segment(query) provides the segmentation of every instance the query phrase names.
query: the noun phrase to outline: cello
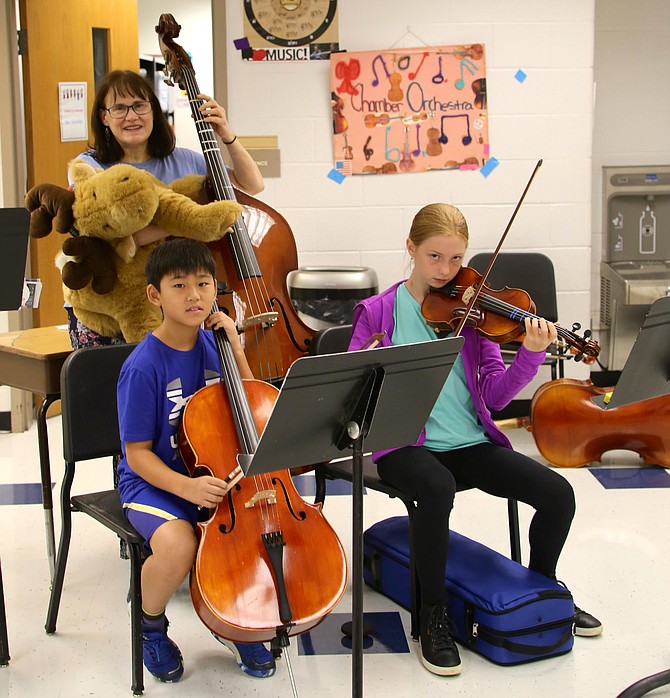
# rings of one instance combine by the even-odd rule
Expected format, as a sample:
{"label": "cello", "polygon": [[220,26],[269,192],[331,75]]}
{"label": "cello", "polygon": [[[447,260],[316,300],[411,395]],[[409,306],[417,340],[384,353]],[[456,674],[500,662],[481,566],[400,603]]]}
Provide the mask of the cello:
{"label": "cello", "polygon": [[191,476],[210,474],[232,484],[226,496],[213,510],[203,510],[198,525],[199,544],[195,563],[190,576],[190,590],[195,609],[202,622],[216,635],[238,642],[261,642],[276,640],[280,648],[288,644],[288,637],[312,629],[336,606],[345,591],[347,575],[345,554],[341,542],[321,512],[321,505],[307,504],[297,492],[287,469],[243,478],[237,456],[253,454],[276,399],[277,389],[265,381],[242,379],[230,344],[224,330],[214,330],[223,380],[197,390],[184,407],[178,440],[180,452]]}
{"label": "cello", "polygon": [[562,378],[544,384],[537,389],[531,401],[530,416],[497,421],[498,427],[523,427],[532,433],[539,452],[549,463],[562,467],[578,467],[600,460],[605,452],[613,450],[628,450],[638,453],[644,463],[670,467],[670,435],[666,426],[670,421],[670,396],[664,395],[641,402],[628,404],[605,411],[594,403],[592,398],[608,393],[614,389],[597,387],[589,380]]}
{"label": "cello", "polygon": [[182,47],[174,42],[181,28],[171,14],[161,14],[156,30],[169,78],[168,84],[178,84],[187,94],[210,177],[213,194],[216,200],[236,200],[246,208],[230,232],[224,239],[209,245],[217,263],[217,277],[227,281],[226,298],[221,305],[235,319],[252,372],[256,378],[279,385],[292,361],[305,355],[314,332],[301,320],[291,302],[286,283],[287,274],[298,267],[295,241],[287,221],[274,209],[233,187],[213,130],[198,109],[203,101],[197,97],[200,92],[190,59]]}

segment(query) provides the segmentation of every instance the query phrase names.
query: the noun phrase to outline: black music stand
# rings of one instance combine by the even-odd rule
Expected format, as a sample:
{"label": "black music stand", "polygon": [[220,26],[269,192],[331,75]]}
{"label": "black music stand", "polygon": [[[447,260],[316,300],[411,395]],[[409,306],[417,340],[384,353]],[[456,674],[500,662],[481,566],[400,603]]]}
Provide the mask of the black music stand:
{"label": "black music stand", "polygon": [[[625,364],[618,382],[609,400],[603,395],[591,399],[604,409],[611,409],[628,404],[670,394],[670,296],[657,300],[653,303],[645,319]],[[619,694],[616,698],[638,698],[659,687],[670,684],[670,669],[663,671],[637,681]]]}
{"label": "black music stand", "polygon": [[30,214],[25,208],[1,208],[0,213],[0,311],[17,311],[21,306],[28,246]]}
{"label": "black music stand", "polygon": [[654,398],[670,393],[670,296],[656,300],[650,308],[631,350],[615,388],[610,398],[604,394],[591,399],[603,409],[611,409],[628,404]]}
{"label": "black music stand", "polygon": [[237,456],[245,475],[252,475],[340,458],[344,449],[353,448],[352,557],[353,561],[352,600],[352,697],[362,697],[363,627],[363,479],[362,470],[364,450],[375,451],[398,447],[416,442],[423,428],[463,344],[463,337],[429,341],[416,344],[377,348],[373,350],[299,358],[289,369],[254,454]]}
{"label": "black music stand", "polygon": [[[29,223],[29,212],[24,208],[2,208],[0,212],[0,311],[11,311],[18,310],[21,305],[27,255]],[[8,643],[2,575],[0,566],[0,667],[8,664],[10,659]]]}

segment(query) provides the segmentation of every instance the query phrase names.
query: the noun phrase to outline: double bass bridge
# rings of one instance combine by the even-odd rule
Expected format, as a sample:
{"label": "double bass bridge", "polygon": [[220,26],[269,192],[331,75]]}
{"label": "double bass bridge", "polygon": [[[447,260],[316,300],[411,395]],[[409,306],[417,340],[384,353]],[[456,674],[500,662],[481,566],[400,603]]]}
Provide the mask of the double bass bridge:
{"label": "double bass bridge", "polygon": [[253,327],[260,326],[264,329],[272,328],[277,323],[279,315],[278,311],[267,311],[248,317],[243,320],[239,329],[242,331]]}

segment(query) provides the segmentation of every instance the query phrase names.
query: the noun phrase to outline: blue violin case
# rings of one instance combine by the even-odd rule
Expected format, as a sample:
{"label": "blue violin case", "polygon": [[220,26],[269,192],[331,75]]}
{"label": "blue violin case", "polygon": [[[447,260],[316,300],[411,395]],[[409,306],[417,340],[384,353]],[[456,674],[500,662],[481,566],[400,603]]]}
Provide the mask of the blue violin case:
{"label": "blue violin case", "polygon": [[[527,568],[495,551],[451,530],[448,562],[445,577],[447,600],[453,635],[458,642],[498,664],[513,665],[564,654],[573,648],[573,630],[574,603],[571,593],[561,584]],[[408,529],[408,516],[397,516],[378,522],[364,532],[364,579],[367,584],[406,609],[411,611]]]}

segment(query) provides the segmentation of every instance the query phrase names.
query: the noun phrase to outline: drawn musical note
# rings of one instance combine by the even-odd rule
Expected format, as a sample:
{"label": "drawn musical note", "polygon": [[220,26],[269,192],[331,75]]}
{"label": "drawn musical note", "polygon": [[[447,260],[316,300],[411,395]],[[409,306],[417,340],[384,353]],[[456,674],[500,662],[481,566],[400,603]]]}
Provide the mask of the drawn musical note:
{"label": "drawn musical note", "polygon": [[465,85],[464,78],[464,70],[467,69],[473,76],[477,71],[477,66],[468,58],[465,57],[460,60],[460,64],[461,76],[455,83],[456,89],[463,89]]}
{"label": "drawn musical note", "polygon": [[387,78],[391,78],[387,68],[382,55],[378,54],[372,61],[372,69],[375,77],[371,84],[374,87],[378,86],[379,82],[379,79],[377,74],[375,65],[378,60],[380,60],[384,69]]}
{"label": "drawn musical note", "polygon": [[409,66],[410,62],[411,59],[409,55],[404,55],[399,58],[397,63],[398,69],[402,70],[406,70]]}
{"label": "drawn musical note", "polygon": [[410,80],[414,80],[417,76],[426,58],[429,54],[428,52],[424,52],[420,62],[416,70],[417,71],[409,72],[408,76]]}
{"label": "drawn musical note", "polygon": [[416,136],[417,146],[415,150],[413,150],[412,154],[415,158],[421,154],[421,150],[419,134],[421,126],[421,124],[417,123],[416,126]]}
{"label": "drawn musical note", "polygon": [[399,162],[402,156],[400,149],[396,147],[392,148],[389,148],[388,140],[388,136],[389,132],[392,128],[392,125],[387,125],[385,133],[385,154],[386,160],[393,162]]}
{"label": "drawn musical note", "polygon": [[445,144],[449,141],[444,129],[444,119],[455,119],[464,118],[466,121],[467,134],[462,139],[463,145],[468,145],[472,142],[472,138],[470,134],[470,129],[469,114],[460,114],[456,115],[444,115],[441,117],[440,126],[441,134],[439,138],[439,142]]}
{"label": "drawn musical note", "polygon": [[432,77],[432,82],[435,84],[440,84],[446,81],[442,73],[442,56],[438,56],[438,67],[439,65],[438,73]]}
{"label": "drawn musical note", "polygon": [[363,151],[366,161],[369,161],[374,152],[374,150],[373,149],[368,147],[370,142],[373,136],[369,136],[366,141],[363,147]]}

